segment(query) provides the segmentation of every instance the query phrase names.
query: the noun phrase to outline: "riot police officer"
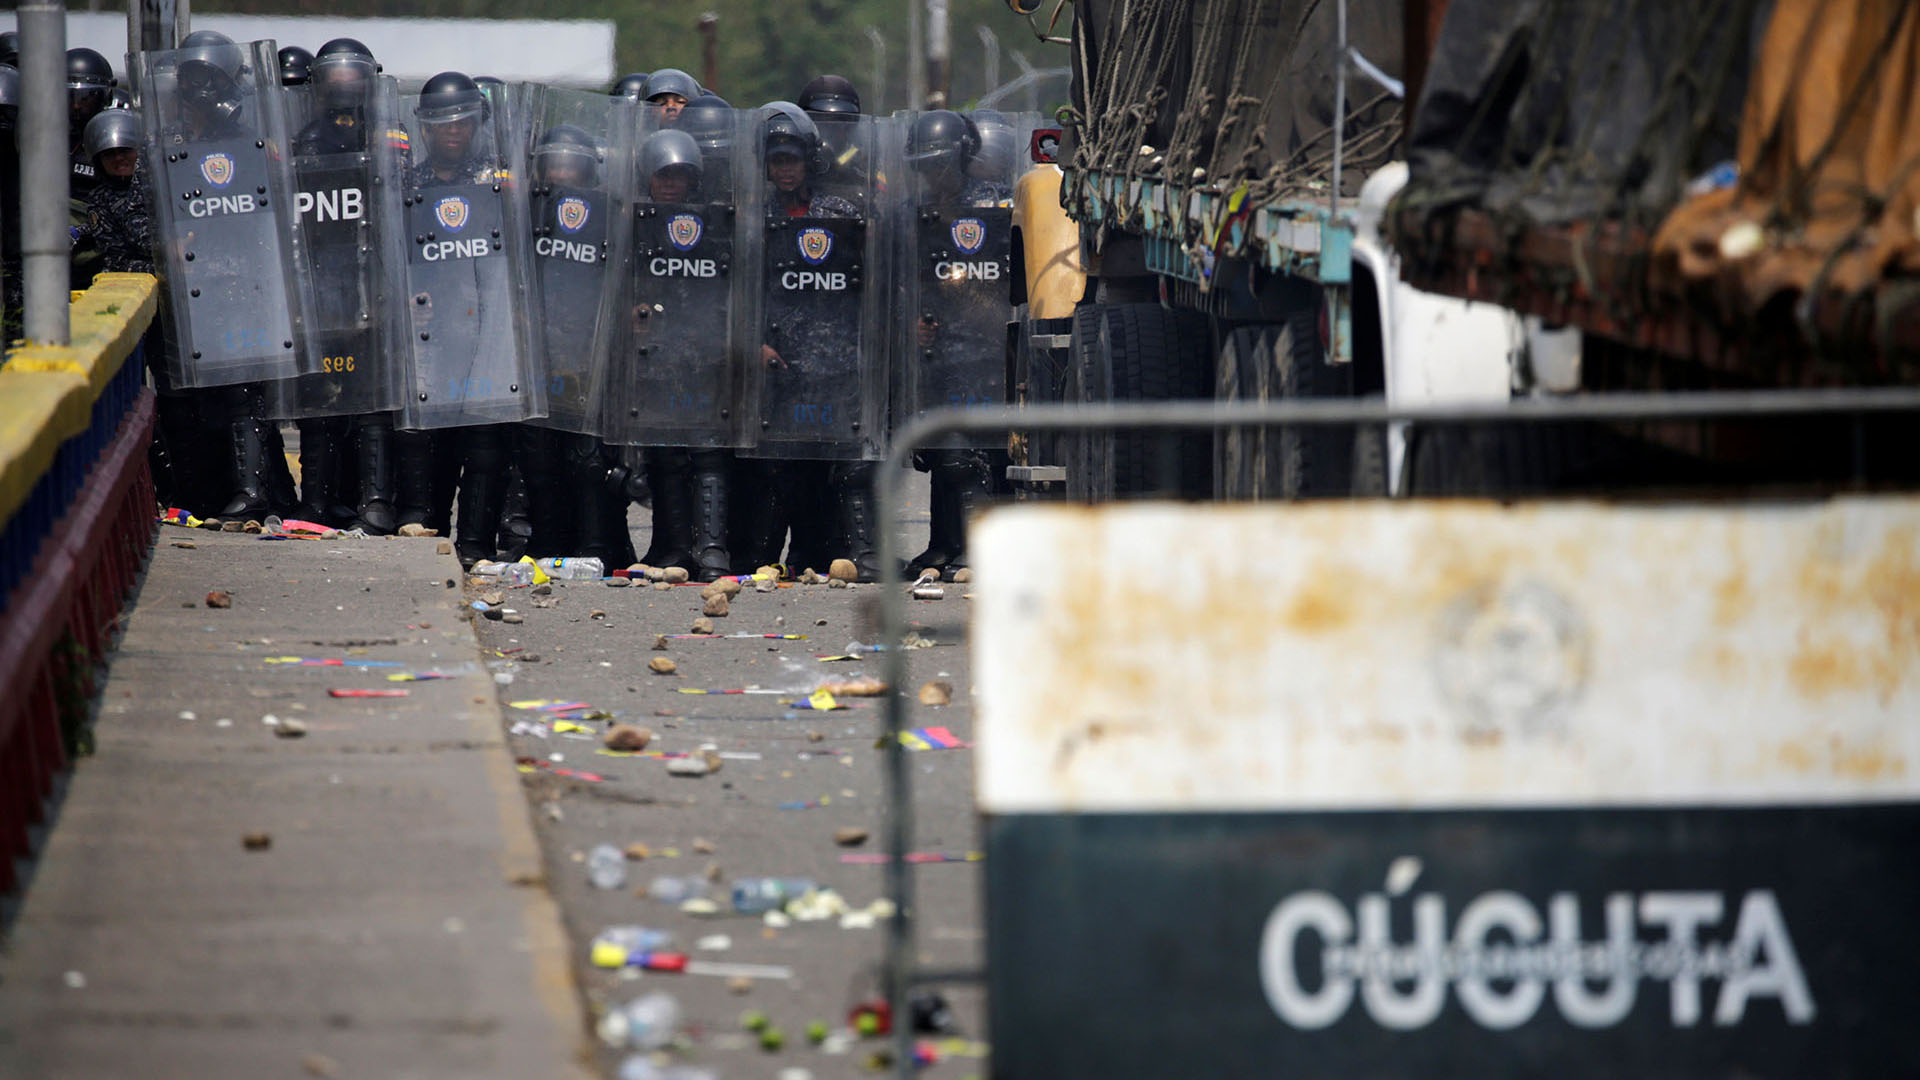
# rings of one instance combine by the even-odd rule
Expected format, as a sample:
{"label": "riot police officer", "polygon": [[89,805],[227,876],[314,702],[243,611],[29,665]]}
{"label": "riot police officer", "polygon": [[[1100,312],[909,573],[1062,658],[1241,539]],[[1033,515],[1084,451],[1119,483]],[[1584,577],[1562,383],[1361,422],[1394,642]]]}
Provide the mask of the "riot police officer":
{"label": "riot police officer", "polygon": [[[399,524],[422,524],[445,533],[453,486],[458,490],[455,550],[465,566],[495,554],[507,478],[505,425],[481,423],[433,432],[409,431],[398,433]],[[406,190],[416,198],[439,187],[494,183],[500,176],[503,164],[477,137],[492,107],[477,81],[461,72],[437,73],[422,86],[416,110],[423,143],[406,177]],[[424,308],[432,308],[432,297],[425,294],[414,298]],[[459,314],[448,310],[437,317],[454,318]]]}
{"label": "riot police officer", "polygon": [[[864,580],[877,579],[872,494],[874,467],[868,460],[799,459],[782,462],[760,461],[754,469],[759,487],[745,507],[743,545],[754,561],[777,559],[789,526],[795,527],[789,566],[816,568],[835,557],[852,558]],[[768,386],[776,389],[762,405],[777,412],[763,415],[762,454],[771,438],[788,438],[801,445],[813,440],[793,430],[776,431],[769,427],[775,417],[797,415],[784,406],[788,394],[811,398],[831,393],[845,395],[839,405],[858,405],[862,392],[849,384],[860,382],[860,293],[844,292],[810,301],[794,291],[781,290],[768,295],[764,339],[759,350]],[[832,220],[861,221],[863,210],[853,199],[821,187],[832,170],[820,131],[806,112],[791,102],[769,104],[761,139],[769,229],[785,236],[790,219],[807,219],[822,222],[804,231],[816,237],[822,261],[862,228],[833,241]],[[809,485],[824,486],[837,521],[831,537],[816,531],[786,492],[804,492]],[[846,432],[845,410],[801,407],[798,416],[835,414],[834,431]],[[839,257],[859,263],[858,253],[844,250]]]}
{"label": "riot police officer", "polygon": [[[999,208],[1011,206],[1011,188],[1004,182],[1013,164],[1009,152],[990,181],[974,174],[983,145],[978,127],[968,118],[947,110],[932,110],[916,117],[909,132],[907,150],[917,194],[911,201],[918,211]],[[914,456],[915,468],[931,473],[931,516],[928,548],[909,562],[907,570],[913,575],[931,567],[950,579],[953,572],[965,566],[965,521],[972,508],[992,491],[991,472],[985,452],[961,446],[918,450]],[[916,312],[915,344],[931,358],[937,345],[973,353],[955,365],[965,372],[968,359],[977,367],[993,363],[995,342],[976,334],[966,341],[942,342],[943,337],[963,330],[945,326],[936,315]],[[1011,311],[1010,298],[996,325],[1003,326]],[[988,323],[999,313],[988,311]]]}
{"label": "riot police officer", "polygon": [[649,73],[643,72],[634,72],[622,76],[609,91],[609,96],[637,101],[644,101],[646,97],[645,91]]}
{"label": "riot police officer", "polygon": [[309,81],[314,54],[300,46],[290,45],[281,48],[277,53],[282,85],[287,86],[303,85]]}
{"label": "riot police officer", "polygon": [[83,147],[83,134],[87,124],[109,104],[111,92],[117,81],[106,58],[91,48],[77,47],[67,51],[67,80],[69,112],[71,195],[81,203],[97,181],[98,174]]}
{"label": "riot police officer", "polygon": [[698,83],[691,75],[679,69],[668,68],[655,71],[648,76],[644,92],[646,102],[661,108],[664,125],[674,126],[683,110],[691,102],[699,99],[702,92]]}

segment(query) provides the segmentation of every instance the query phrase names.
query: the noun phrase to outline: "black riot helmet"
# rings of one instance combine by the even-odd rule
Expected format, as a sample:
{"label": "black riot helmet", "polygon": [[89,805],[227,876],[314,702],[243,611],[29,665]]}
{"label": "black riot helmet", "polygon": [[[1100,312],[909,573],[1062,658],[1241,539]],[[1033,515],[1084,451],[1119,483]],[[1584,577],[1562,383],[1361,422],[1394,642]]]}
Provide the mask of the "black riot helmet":
{"label": "black riot helmet", "polygon": [[0,31],[0,65],[17,68],[19,61],[19,36],[16,30]]}
{"label": "black riot helmet", "polygon": [[648,76],[645,87],[645,101],[659,103],[654,100],[664,94],[675,94],[689,104],[701,96],[701,87],[693,77],[683,70],[669,68],[656,71]]}
{"label": "black riot helmet", "polygon": [[804,110],[791,102],[777,101],[762,107],[768,111],[763,124],[763,154],[769,158],[785,152],[801,155],[811,167],[819,164],[821,140],[817,127]]}
{"label": "black riot helmet", "polygon": [[505,81],[495,76],[487,75],[475,76],[473,80],[477,86],[484,88],[493,87],[504,88],[506,85]]}
{"label": "black riot helmet", "polygon": [[916,117],[908,134],[907,153],[909,162],[918,173],[961,175],[970,159],[979,150],[980,138],[972,123],[959,114],[948,110],[931,110]]}
{"label": "black riot helmet", "polygon": [[807,83],[796,100],[800,107],[810,113],[821,113],[858,115],[861,111],[860,98],[854,85],[847,78],[832,74],[825,74],[816,77]]}
{"label": "black riot helmet", "polygon": [[651,188],[654,178],[665,170],[679,170],[688,181],[686,191],[674,201],[691,202],[697,198],[702,178],[703,168],[701,151],[693,136],[683,130],[667,129],[658,131],[648,137],[642,144],[640,158],[641,173]]}
{"label": "black riot helmet", "polygon": [[10,142],[16,125],[21,92],[20,78],[17,69],[10,65],[0,65],[0,133],[5,133],[5,140]]}
{"label": "black riot helmet", "polygon": [[142,128],[138,115],[127,109],[111,108],[102,111],[88,123],[82,138],[83,151],[87,160],[97,164],[100,154],[113,149],[138,149],[142,142]]}
{"label": "black riot helmet", "polygon": [[616,82],[609,92],[609,96],[629,99],[637,101],[645,100],[645,90],[650,73],[636,72],[625,75]]}
{"label": "black riot helmet", "polygon": [[574,125],[561,124],[548,129],[542,136],[532,153],[535,176],[544,183],[577,186],[588,186],[594,183],[601,157],[600,145],[588,132]]}
{"label": "black riot helmet", "polygon": [[321,92],[329,108],[346,109],[362,105],[369,95],[379,72],[379,66],[368,48],[360,41],[350,38],[335,38],[322,45],[312,61],[312,82]]}
{"label": "black riot helmet", "polygon": [[977,109],[965,115],[974,124],[979,140],[979,147],[967,163],[968,174],[978,179],[1003,183],[1011,182],[1018,151],[1018,133],[1004,115],[992,109]]}
{"label": "black riot helmet", "polygon": [[463,73],[450,71],[437,74],[423,84],[415,109],[416,116],[426,124],[442,123],[471,118],[484,118],[490,113],[487,98],[476,81]]}
{"label": "black riot helmet", "polygon": [[704,153],[724,152],[732,143],[733,111],[726,101],[715,95],[688,104],[679,119],[677,129],[691,136]]}
{"label": "black riot helmet", "polygon": [[280,49],[277,54],[277,58],[282,85],[289,86],[303,85],[309,81],[314,54],[301,47],[290,45]]}
{"label": "black riot helmet", "polygon": [[203,116],[230,121],[237,117],[241,109],[239,80],[245,70],[245,53],[232,39],[218,32],[204,30],[191,33],[182,41],[178,52],[178,76],[181,100]]}
{"label": "black riot helmet", "polygon": [[90,119],[107,106],[111,90],[116,84],[110,63],[97,51],[82,46],[67,50],[67,87],[69,95],[69,121],[73,131],[79,132]]}

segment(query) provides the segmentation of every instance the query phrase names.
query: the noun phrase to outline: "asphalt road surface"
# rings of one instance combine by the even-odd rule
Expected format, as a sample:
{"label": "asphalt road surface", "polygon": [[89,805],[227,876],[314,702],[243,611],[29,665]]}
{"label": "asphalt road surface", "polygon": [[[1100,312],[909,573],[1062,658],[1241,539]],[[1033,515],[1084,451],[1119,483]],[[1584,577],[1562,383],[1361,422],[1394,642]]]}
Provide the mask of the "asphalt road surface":
{"label": "asphalt road surface", "polygon": [[[822,1078],[860,1074],[888,1042],[869,1038],[846,1047],[809,1045],[809,1024],[845,1029],[851,1008],[878,993],[885,924],[843,926],[839,917],[781,927],[731,911],[729,887],[737,878],[807,877],[835,890],[855,910],[884,897],[884,866],[854,860],[880,854],[887,818],[878,735],[884,719],[878,698],[842,699],[850,708],[825,713],[791,708],[824,680],[880,673],[874,660],[822,662],[875,639],[880,586],[789,585],[769,593],[743,590],[710,639],[670,638],[664,651],[653,649],[657,635],[689,634],[703,604],[699,585],[611,587],[599,582],[556,582],[546,597],[529,588],[505,590],[505,605],[525,622],[477,620],[484,659],[511,682],[498,688],[541,838],[550,882],[571,935],[579,981],[593,1017],[652,991],[665,990],[679,1003],[685,1031],[680,1048],[658,1060],[710,1066],[719,1077],[777,1076],[796,1067]],[[956,861],[919,867],[920,949],[924,962],[944,967],[978,965],[982,955],[981,862]],[[914,705],[913,727],[944,727],[961,741],[971,740],[964,586],[947,586],[945,599],[913,602],[913,626],[932,646],[910,651],[911,688],[934,678],[952,683],[953,705],[937,708]],[[960,748],[914,752],[917,850],[963,857],[981,847],[971,803],[972,751]],[[672,933],[672,949],[704,962],[790,967],[791,979],[610,971],[590,964],[589,943],[605,927],[634,924]],[[648,752],[697,753],[709,746],[722,757],[719,771],[700,777],[670,775],[668,758],[603,754],[602,733],[613,721],[640,724],[655,733]],[[656,877],[714,878],[711,894],[723,913],[702,917],[644,895]],[[589,883],[586,853],[602,844],[646,846],[649,856],[625,861],[626,884],[603,890]],[[916,473],[900,521],[905,552],[924,546],[926,486]],[[981,996],[975,988],[946,991],[965,1039],[986,1040]],[[768,1051],[741,1024],[747,1011],[761,1012],[785,1037],[783,1049]],[[927,1075],[961,1077],[986,1071],[976,1049],[941,1060]],[[512,706],[529,701],[584,703],[591,709],[559,713]],[[601,1044],[598,1063],[611,1076],[630,1052]],[[845,827],[870,831],[864,844],[840,847],[834,834]],[[648,543],[645,510],[633,517],[637,548]],[[676,674],[654,674],[647,665],[658,656],[675,661]],[[587,731],[555,731],[556,721],[572,719]],[[687,690],[756,690],[745,694],[691,694]]]}

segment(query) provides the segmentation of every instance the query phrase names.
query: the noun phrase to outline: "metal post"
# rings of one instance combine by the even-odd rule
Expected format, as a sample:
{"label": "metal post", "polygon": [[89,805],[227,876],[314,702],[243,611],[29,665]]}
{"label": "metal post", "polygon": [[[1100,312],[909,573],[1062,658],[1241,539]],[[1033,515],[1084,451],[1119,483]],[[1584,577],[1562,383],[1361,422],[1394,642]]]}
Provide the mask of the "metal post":
{"label": "metal post", "polygon": [[[189,0],[128,0],[128,53],[174,49],[187,32],[189,12]],[[128,70],[128,86],[134,87],[132,71]]]}
{"label": "metal post", "polygon": [[984,87],[990,89],[1000,86],[1000,43],[992,30],[984,24],[977,24],[976,30],[984,49],[983,69],[985,74]]}
{"label": "metal post", "polygon": [[883,115],[886,39],[878,28],[870,25],[865,30],[873,48],[872,75],[868,90],[869,100],[865,103],[866,111],[875,115]]}
{"label": "metal post", "polygon": [[923,48],[923,40],[921,6],[923,0],[906,0],[909,18],[909,59],[907,109],[919,110],[925,107],[925,58]]}
{"label": "metal post", "polygon": [[1333,158],[1330,191],[1330,217],[1337,217],[1342,181],[1343,150],[1349,45],[1347,27],[1347,0],[1336,0],[1337,35],[1334,64],[1335,76],[1335,95],[1333,145]]}
{"label": "metal post", "polygon": [[717,53],[717,29],[719,17],[714,11],[701,14],[697,22],[697,29],[702,38],[703,56],[703,87],[718,94],[719,75]]}
{"label": "metal post", "polygon": [[927,42],[926,99],[930,108],[949,108],[951,97],[951,52],[949,7],[948,0],[926,0],[928,21]]}
{"label": "metal post", "polygon": [[48,0],[27,0],[18,8],[22,97],[18,124],[21,150],[20,195],[24,298],[24,338],[33,343],[60,345],[69,344],[69,281],[71,248],[68,229],[70,176],[67,92],[65,82],[66,28],[64,7]]}

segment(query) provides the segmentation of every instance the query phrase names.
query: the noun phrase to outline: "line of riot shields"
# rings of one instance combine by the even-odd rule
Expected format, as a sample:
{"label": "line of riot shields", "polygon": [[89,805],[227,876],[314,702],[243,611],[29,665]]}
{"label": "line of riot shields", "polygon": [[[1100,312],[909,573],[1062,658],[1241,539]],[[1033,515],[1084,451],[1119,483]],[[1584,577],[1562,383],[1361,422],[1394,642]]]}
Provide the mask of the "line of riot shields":
{"label": "line of riot shields", "polygon": [[524,421],[626,447],[730,448],[748,457],[870,461],[885,455],[890,429],[928,408],[1005,402],[1005,327],[1014,314],[1012,195],[1037,119],[980,113],[952,138],[915,140],[917,116],[808,115],[788,105],[741,111],[703,100],[680,110],[538,85],[483,86],[476,102],[444,102],[407,94],[378,71],[290,88],[278,85],[273,42],[140,54],[139,71],[170,324],[169,372],[179,387],[257,385],[269,419],[385,416],[400,430],[428,430]]}

